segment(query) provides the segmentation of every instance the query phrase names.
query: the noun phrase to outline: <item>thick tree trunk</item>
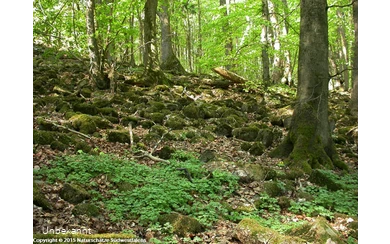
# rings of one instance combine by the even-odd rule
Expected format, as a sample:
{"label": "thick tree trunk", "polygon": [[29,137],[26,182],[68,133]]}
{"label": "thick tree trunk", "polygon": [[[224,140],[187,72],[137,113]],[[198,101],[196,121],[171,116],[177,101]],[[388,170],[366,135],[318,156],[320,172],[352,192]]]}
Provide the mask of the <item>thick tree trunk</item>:
{"label": "thick tree trunk", "polygon": [[170,24],[170,18],[168,8],[169,10],[168,1],[164,0],[161,7],[163,12],[157,12],[160,19],[161,27],[162,44],[161,45],[161,66],[160,64],[161,69],[167,71],[172,72],[178,74],[185,74],[186,72],[179,60],[176,56],[173,51],[172,44]]}
{"label": "thick tree trunk", "polygon": [[351,114],[357,117],[358,115],[358,1],[355,1],[353,5],[353,16],[355,35],[355,41],[353,49],[354,54],[353,55],[353,66],[352,75],[353,87],[349,110],[350,109]]}
{"label": "thick tree trunk", "polygon": [[87,10],[86,17],[87,37],[88,35],[87,41],[89,53],[90,63],[90,75],[92,80],[96,85],[98,89],[107,89],[110,87],[109,80],[104,78],[102,73],[100,55],[99,53],[97,41],[95,29],[95,0],[87,0],[86,3]]}
{"label": "thick tree trunk", "polygon": [[331,137],[328,118],[328,83],[329,79],[328,64],[328,33],[327,4],[327,0],[301,0],[300,44],[299,48],[298,81],[297,102],[294,109],[291,128],[285,140],[271,154],[271,156],[289,156],[289,162],[291,167],[303,170],[306,173],[310,173],[312,168],[326,168],[331,169],[335,166],[342,168],[347,169],[346,165],[339,160]]}
{"label": "thick tree trunk", "polygon": [[144,43],[145,47],[143,56],[144,62],[144,68],[145,68],[143,76],[147,84],[151,85],[165,82],[166,79],[164,73],[160,69],[158,64],[158,60],[156,46],[156,18],[158,2],[157,0],[147,0],[145,4],[144,11],[144,17],[145,15],[144,24]]}

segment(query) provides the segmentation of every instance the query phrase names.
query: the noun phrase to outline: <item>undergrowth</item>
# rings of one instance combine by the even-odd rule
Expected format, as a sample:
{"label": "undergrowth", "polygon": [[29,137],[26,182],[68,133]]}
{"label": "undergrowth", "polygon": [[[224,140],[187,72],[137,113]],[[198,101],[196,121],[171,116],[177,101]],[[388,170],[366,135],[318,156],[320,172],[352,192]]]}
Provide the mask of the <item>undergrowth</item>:
{"label": "undergrowth", "polygon": [[[278,202],[278,198],[269,196],[265,193],[259,193],[258,201],[245,210],[234,209],[225,201],[235,193],[239,186],[237,177],[228,172],[219,170],[209,171],[203,167],[203,163],[197,159],[197,154],[182,151],[178,151],[171,156],[168,163],[159,162],[150,167],[136,162],[101,153],[100,155],[89,155],[80,151],[77,155],[61,157],[52,162],[50,166],[34,172],[35,177],[39,177],[50,183],[59,182],[70,182],[77,183],[87,188],[93,197],[93,201],[103,204],[113,222],[125,219],[138,219],[141,224],[146,225],[156,224],[159,216],[173,211],[194,217],[203,225],[210,227],[218,220],[225,219],[237,223],[245,217],[249,217],[256,220],[262,225],[283,233],[305,222],[303,221],[294,222],[291,215],[283,214]],[[339,182],[345,186],[341,191],[329,191],[325,188],[314,185],[308,185],[300,190],[312,196],[312,200],[304,199],[290,200],[291,205],[287,210],[291,213],[315,217],[319,215],[332,220],[335,212],[347,214],[352,216],[357,215],[357,174],[352,174],[337,178]],[[105,175],[107,189],[104,196],[99,190],[95,180]]]}

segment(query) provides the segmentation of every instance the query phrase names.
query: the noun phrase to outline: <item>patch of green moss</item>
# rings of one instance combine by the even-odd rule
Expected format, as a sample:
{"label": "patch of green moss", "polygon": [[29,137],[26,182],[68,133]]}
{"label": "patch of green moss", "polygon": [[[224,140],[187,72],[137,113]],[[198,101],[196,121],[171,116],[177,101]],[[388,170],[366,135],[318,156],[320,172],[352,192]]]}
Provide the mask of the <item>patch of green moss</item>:
{"label": "patch of green moss", "polygon": [[107,135],[107,140],[111,142],[129,143],[130,143],[130,138],[129,131],[127,130],[108,130]]}
{"label": "patch of green moss", "polygon": [[68,146],[58,141],[54,141],[50,143],[50,147],[55,150],[64,151],[67,147]]}
{"label": "patch of green moss", "polygon": [[63,145],[67,146],[73,143],[73,139],[65,134],[59,132],[49,131],[33,130],[33,131],[33,144],[45,145],[49,145],[53,144],[54,149],[59,149],[63,147]]}
{"label": "patch of green moss", "polygon": [[155,123],[162,124],[165,118],[165,115],[162,113],[157,112],[153,113],[146,113],[145,111],[144,117],[148,119],[149,119]]}
{"label": "patch of green moss", "polygon": [[234,137],[246,141],[255,141],[258,135],[259,130],[260,129],[254,126],[249,126],[251,127],[244,127],[233,129],[232,133]]}
{"label": "patch of green moss", "polygon": [[91,203],[81,203],[76,205],[72,211],[72,213],[76,216],[82,215],[86,215],[90,217],[97,217],[99,214],[99,208],[95,205]]}
{"label": "patch of green moss", "polygon": [[241,147],[241,149],[245,151],[250,151],[248,150],[252,147],[252,143],[248,142],[243,142],[240,147]]}
{"label": "patch of green moss", "polygon": [[98,111],[97,107],[92,104],[84,103],[77,103],[73,105],[73,110],[77,112],[80,112],[84,114],[94,115],[98,114],[99,111]]}
{"label": "patch of green moss", "polygon": [[125,126],[128,126],[130,122],[131,123],[133,128],[137,126],[140,119],[138,117],[134,116],[127,116],[121,119],[121,124]]}
{"label": "patch of green moss", "polygon": [[101,98],[97,98],[93,100],[93,105],[98,108],[108,107],[111,106],[111,101]]}
{"label": "patch of green moss", "polygon": [[177,236],[183,237],[190,233],[191,233],[195,234],[203,231],[203,226],[194,218],[176,213],[169,213],[171,214],[167,214],[161,215],[158,219],[158,221],[162,224],[169,223],[172,225],[173,229],[173,233],[179,235]]}
{"label": "patch of green moss", "polygon": [[168,132],[167,128],[161,125],[155,125],[150,128],[150,133],[154,133],[160,136],[161,136]]}
{"label": "patch of green moss", "polygon": [[92,149],[92,148],[89,144],[84,141],[77,141],[77,143],[75,145],[75,150],[76,152],[80,150],[81,150],[85,153],[89,153]]}
{"label": "patch of green moss", "polygon": [[74,204],[77,204],[83,202],[83,201],[91,198],[90,194],[83,188],[81,186],[74,184],[65,183],[59,194],[61,198],[65,199],[64,200]]}
{"label": "patch of green moss", "polygon": [[42,207],[43,210],[51,210],[52,208],[49,202],[44,195],[41,190],[40,186],[35,182],[33,182],[33,204],[35,204],[37,206]]}
{"label": "patch of green moss", "polygon": [[74,129],[86,134],[90,134],[94,133],[97,129],[97,127],[95,121],[92,117],[92,116],[84,114],[75,114],[77,115],[73,115],[69,120],[71,123]]}
{"label": "patch of green moss", "polygon": [[88,98],[90,98],[92,94],[92,90],[88,88],[83,88],[80,90],[80,94],[85,97]]}
{"label": "patch of green moss", "polygon": [[183,113],[186,117],[195,119],[202,118],[205,116],[201,114],[200,111],[199,107],[194,103],[191,103],[183,108],[182,111]]}
{"label": "patch of green moss", "polygon": [[186,121],[182,118],[178,116],[174,115],[170,116],[169,117],[165,123],[165,126],[174,130],[179,130],[183,129],[186,125]]}
{"label": "patch of green moss", "polygon": [[341,238],[339,233],[329,225],[326,219],[322,217],[317,217],[314,222],[311,222],[304,225],[298,227],[290,231],[289,234],[294,236],[298,236],[310,242],[320,243],[324,243],[328,242],[328,239],[336,243],[341,243],[339,244],[345,243]]}
{"label": "patch of green moss", "polygon": [[104,108],[99,108],[98,111],[100,113],[103,115],[107,116],[118,117],[118,111],[117,113],[116,109],[109,107],[102,107]]}
{"label": "patch of green moss", "polygon": [[258,156],[263,154],[265,149],[265,147],[262,143],[257,141],[258,142],[254,142],[252,146],[250,147],[249,152],[251,155]]}

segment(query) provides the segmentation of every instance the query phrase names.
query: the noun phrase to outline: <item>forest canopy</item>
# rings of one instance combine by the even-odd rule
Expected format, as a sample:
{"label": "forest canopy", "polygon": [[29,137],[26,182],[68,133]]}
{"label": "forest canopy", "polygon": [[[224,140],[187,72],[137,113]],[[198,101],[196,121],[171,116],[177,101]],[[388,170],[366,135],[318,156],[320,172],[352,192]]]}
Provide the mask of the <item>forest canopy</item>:
{"label": "forest canopy", "polygon": [[[169,16],[170,32],[169,36],[174,53],[186,71],[193,73],[210,73],[212,68],[222,66],[250,80],[262,83],[276,83],[296,84],[297,79],[300,13],[300,2],[296,0],[292,1],[280,0],[264,0],[260,2],[256,0],[225,0],[215,1],[186,0],[174,1],[159,1],[157,12],[156,36],[154,41],[157,55],[161,57],[164,30],[160,23],[163,12]],[[126,63],[130,68],[143,63],[143,52],[146,45],[143,41],[145,16],[144,12],[145,2],[130,0],[115,1],[111,0],[99,0],[94,4],[96,45],[102,60],[101,66],[112,61]],[[83,56],[88,54],[88,37],[86,25],[86,6],[83,2],[67,0],[34,0],[33,37],[34,42]],[[351,60],[354,36],[354,31],[351,7],[344,7],[352,4],[350,0],[328,1],[329,45],[329,58],[330,74],[335,75],[331,81],[332,86],[344,86],[346,90],[351,88]]]}

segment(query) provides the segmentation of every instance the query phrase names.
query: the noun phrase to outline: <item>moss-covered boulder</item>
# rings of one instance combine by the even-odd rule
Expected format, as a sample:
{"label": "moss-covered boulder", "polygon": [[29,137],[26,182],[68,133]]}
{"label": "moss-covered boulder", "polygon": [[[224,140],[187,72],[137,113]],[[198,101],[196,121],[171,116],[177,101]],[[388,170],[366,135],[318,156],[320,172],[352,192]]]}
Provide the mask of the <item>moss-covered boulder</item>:
{"label": "moss-covered boulder", "polygon": [[76,205],[72,211],[72,213],[76,216],[82,215],[86,215],[90,217],[96,217],[100,214],[99,209],[97,206],[91,203],[81,203]]}
{"label": "moss-covered boulder", "polygon": [[95,99],[94,99],[92,104],[94,104],[92,105],[98,108],[108,107],[111,106],[111,101],[108,100],[103,98],[97,98]]}
{"label": "moss-covered boulder", "polygon": [[204,115],[200,109],[195,103],[191,103],[183,108],[182,111],[185,116],[189,118],[195,119],[204,118]]}
{"label": "moss-covered boulder", "polygon": [[99,111],[98,111],[97,107],[92,104],[84,103],[77,103],[73,105],[73,110],[77,112],[80,112],[84,114],[94,115],[98,114]]}
{"label": "moss-covered boulder", "polygon": [[324,186],[328,189],[332,191],[335,191],[343,189],[343,184],[341,184],[338,180],[338,176],[333,173],[329,170],[314,169],[311,174],[309,178],[309,181],[316,184],[320,186]]}
{"label": "moss-covered boulder", "polygon": [[183,129],[186,125],[186,120],[185,120],[177,115],[172,115],[166,120],[165,125],[165,126],[174,130],[179,130]]}
{"label": "moss-covered boulder", "polygon": [[171,214],[167,214],[161,215],[158,219],[158,221],[162,224],[169,223],[172,225],[173,229],[173,233],[176,234],[181,237],[184,237],[189,234],[195,234],[203,231],[204,229],[202,225],[194,218],[176,213],[169,213]]}
{"label": "moss-covered boulder", "polygon": [[252,244],[262,244],[266,243],[273,244],[303,244],[308,242],[298,237],[294,237],[282,235],[275,231],[269,228],[263,226],[259,224],[256,220],[248,218],[244,218],[244,219],[240,221],[234,231],[234,235],[241,243]]}
{"label": "moss-covered boulder", "polygon": [[77,141],[75,145],[75,148],[74,148],[76,152],[80,150],[81,150],[85,153],[89,153],[92,149],[92,148],[87,142],[83,141]]}
{"label": "moss-covered boulder", "polygon": [[120,123],[125,126],[128,126],[131,122],[131,124],[133,128],[137,126],[139,124],[140,118],[135,116],[130,116],[132,115],[128,116],[122,118]]}
{"label": "moss-covered boulder", "polygon": [[92,117],[92,116],[85,114],[75,114],[77,115],[73,115],[69,120],[74,129],[86,134],[90,134],[94,133],[97,129],[96,123]]}
{"label": "moss-covered boulder", "polygon": [[148,109],[149,112],[159,112],[165,109],[166,109],[166,107],[164,103],[162,102],[156,101],[152,101],[152,100],[148,102],[148,103],[150,107]]}
{"label": "moss-covered boulder", "polygon": [[256,139],[256,141],[260,141],[266,148],[270,147],[273,143],[273,141],[281,137],[283,133],[279,132],[275,132],[272,130],[268,128],[264,129],[259,130],[258,135]]}
{"label": "moss-covered boulder", "polygon": [[254,142],[250,148],[248,149],[250,150],[248,150],[251,155],[258,156],[262,155],[264,153],[265,147],[263,144],[263,143],[256,141],[258,142]]}
{"label": "moss-covered boulder", "polygon": [[77,204],[83,202],[83,201],[91,198],[90,194],[83,188],[81,186],[74,184],[65,183],[59,194],[61,198],[73,204]]}
{"label": "moss-covered boulder", "polygon": [[35,204],[37,206],[42,207],[43,210],[51,210],[52,208],[51,204],[49,202],[41,190],[41,187],[35,182],[33,182],[33,204]]}
{"label": "moss-covered boulder", "polygon": [[146,111],[143,115],[143,117],[149,119],[155,123],[162,124],[165,118],[165,114],[158,112],[151,113],[147,112]]}
{"label": "moss-covered boulder", "polygon": [[101,114],[105,116],[118,117],[118,113],[116,109],[109,107],[102,107],[104,108],[100,108],[99,107],[98,112]]}
{"label": "moss-covered boulder", "polygon": [[266,171],[261,164],[253,164],[247,163],[243,164],[239,163],[236,163],[236,166],[234,171],[233,174],[238,176],[239,177],[239,181],[243,183],[247,183],[255,181],[263,181],[266,175]]}
{"label": "moss-covered boulder", "polygon": [[240,139],[246,141],[255,141],[257,137],[260,130],[258,127],[254,126],[249,126],[247,127],[243,127],[234,129],[232,132],[233,136],[238,139]]}
{"label": "moss-covered boulder", "polygon": [[[130,143],[130,138],[129,131],[127,130],[108,130],[107,133],[107,140],[110,142],[129,143]],[[134,138],[133,139],[134,141]]]}
{"label": "moss-covered boulder", "polygon": [[298,227],[290,231],[289,230],[289,235],[301,237],[310,242],[318,244],[329,243],[334,243],[341,244],[346,243],[341,239],[341,235],[336,230],[331,227],[325,218],[321,217],[317,217],[314,222],[311,222]]}
{"label": "moss-covered boulder", "polygon": [[216,135],[221,136],[232,137],[233,133],[232,135],[233,128],[229,123],[221,119],[219,119],[215,121],[216,126],[215,127],[213,130],[213,131]]}
{"label": "moss-covered boulder", "polygon": [[74,139],[64,133],[51,131],[47,131],[35,130],[34,128],[33,133],[33,144],[46,145],[50,145],[52,149],[56,149],[62,151],[64,151],[70,144],[74,143]]}
{"label": "moss-covered boulder", "polygon": [[168,131],[169,130],[165,127],[161,125],[155,125],[150,128],[150,133],[152,133],[156,134],[161,137],[163,135],[167,133]]}

